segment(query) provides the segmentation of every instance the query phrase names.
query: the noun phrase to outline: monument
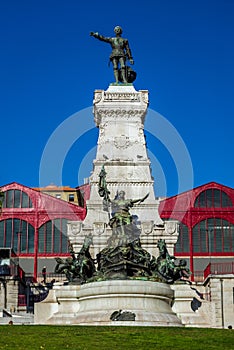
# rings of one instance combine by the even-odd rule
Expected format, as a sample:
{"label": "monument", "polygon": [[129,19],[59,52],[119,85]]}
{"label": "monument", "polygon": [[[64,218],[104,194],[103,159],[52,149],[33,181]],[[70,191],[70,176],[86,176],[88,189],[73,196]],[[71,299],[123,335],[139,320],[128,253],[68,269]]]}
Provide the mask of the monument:
{"label": "monument", "polygon": [[154,181],[151,174],[150,162],[147,153],[144,131],[144,124],[149,100],[147,90],[136,91],[132,83],[137,75],[127,64],[127,60],[134,64],[128,40],[121,37],[122,28],[118,26],[114,29],[116,37],[105,37],[92,31],[90,35],[111,45],[112,49],[110,59],[113,65],[115,81],[105,90],[95,90],[93,105],[94,120],[99,131],[96,157],[93,163],[93,171],[90,177],[90,198],[87,202],[87,214],[84,222],[76,221],[68,222],[68,233],[71,257],[65,260],[57,259],[56,272],[64,272],[68,281],[67,285],[55,286],[48,300],[43,303],[51,306],[43,316],[43,305],[36,317],[38,323],[61,324],[104,325],[134,325],[181,326],[181,322],[171,308],[173,293],[171,286],[176,280],[189,277],[189,271],[184,260],[177,261],[173,255],[174,247],[178,237],[178,223],[174,221],[163,222],[158,213],[159,203],[154,194]]}

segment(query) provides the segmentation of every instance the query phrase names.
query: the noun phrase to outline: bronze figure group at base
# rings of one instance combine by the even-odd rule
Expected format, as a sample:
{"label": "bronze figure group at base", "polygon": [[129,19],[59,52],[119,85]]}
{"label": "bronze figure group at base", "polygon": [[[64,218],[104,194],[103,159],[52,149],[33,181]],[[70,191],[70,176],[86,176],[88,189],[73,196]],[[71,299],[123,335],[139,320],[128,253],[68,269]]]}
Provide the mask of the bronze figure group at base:
{"label": "bronze figure group at base", "polygon": [[[184,279],[188,279],[191,273],[186,266],[186,260],[181,260],[177,263],[175,257],[169,255],[166,247],[165,240],[159,240],[158,245],[160,253],[158,257],[151,256],[147,250],[143,249],[139,238],[124,245],[112,247],[108,246],[98,253],[94,260],[89,251],[89,246],[84,249],[85,243],[76,257],[72,247],[70,251],[71,257],[66,259],[56,258],[57,264],[55,268],[55,273],[64,273],[68,281],[71,283],[81,284],[91,282],[118,279],[136,279],[154,281],[164,282],[172,284],[177,280]],[[89,239],[89,237],[85,237],[85,241]]]}
{"label": "bronze figure group at base", "polygon": [[186,260],[181,260],[177,261],[175,257],[169,254],[166,245],[165,240],[160,239],[157,244],[159,251],[159,256],[156,258],[142,248],[140,240],[140,230],[129,211],[133,206],[146,200],[149,194],[140,199],[134,200],[130,199],[126,200],[124,191],[119,191],[114,200],[109,199],[110,192],[107,187],[105,170],[103,166],[99,175],[99,194],[103,199],[104,209],[108,211],[110,216],[109,225],[112,230],[112,234],[107,242],[107,246],[96,255],[96,259],[92,259],[89,248],[92,243],[92,236],[86,236],[81,251],[76,254],[70,246],[70,251],[71,257],[64,260],[56,257],[57,264],[55,270],[56,273],[65,273],[69,282],[81,283],[115,279],[139,279],[172,283],[177,280],[184,278],[188,278],[191,274],[189,269],[186,266]]}
{"label": "bronze figure group at base", "polygon": [[55,258],[57,263],[55,267],[55,273],[61,273],[65,274],[68,281],[71,282],[75,282],[81,284],[85,283],[88,279],[92,277],[96,270],[94,260],[93,260],[89,251],[89,248],[93,241],[91,236],[85,236],[84,242],[80,250],[76,255],[71,244],[69,247],[70,253],[70,257],[66,258],[67,259]]}

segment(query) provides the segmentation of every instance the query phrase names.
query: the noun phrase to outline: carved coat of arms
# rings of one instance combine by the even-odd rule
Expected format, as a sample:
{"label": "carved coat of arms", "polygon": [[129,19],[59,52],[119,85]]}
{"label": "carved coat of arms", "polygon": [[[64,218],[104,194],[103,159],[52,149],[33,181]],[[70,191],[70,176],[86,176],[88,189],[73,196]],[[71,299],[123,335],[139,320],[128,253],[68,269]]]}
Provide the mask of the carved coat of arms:
{"label": "carved coat of arms", "polygon": [[[73,236],[74,234],[74,236],[79,234],[81,231],[82,226],[82,222],[77,222],[75,223],[68,223],[68,232],[69,230]],[[70,227],[70,230],[69,229]]]}
{"label": "carved coat of arms", "polygon": [[120,135],[122,136],[118,136],[114,138],[114,144],[116,148],[122,149],[126,149],[130,144],[130,142],[129,137],[128,137],[124,135]]}
{"label": "carved coat of arms", "polygon": [[171,235],[172,234],[176,232],[176,222],[173,222],[167,221],[165,227],[165,231],[166,233]]}
{"label": "carved coat of arms", "polygon": [[153,221],[149,221],[147,222],[142,222],[142,225],[141,223],[143,234],[144,232],[147,236],[148,235],[153,231],[154,223]]}
{"label": "carved coat of arms", "polygon": [[95,234],[100,235],[104,233],[105,232],[106,224],[103,222],[94,222],[93,224],[94,232]]}

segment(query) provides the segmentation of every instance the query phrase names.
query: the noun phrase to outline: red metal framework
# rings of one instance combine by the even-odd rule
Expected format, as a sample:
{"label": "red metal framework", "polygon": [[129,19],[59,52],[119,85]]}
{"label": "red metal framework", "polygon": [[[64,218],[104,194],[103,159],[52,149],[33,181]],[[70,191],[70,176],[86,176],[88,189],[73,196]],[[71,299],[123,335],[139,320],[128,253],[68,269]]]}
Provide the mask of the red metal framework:
{"label": "red metal framework", "polygon": [[194,272],[194,257],[234,257],[234,189],[214,182],[211,182],[204,185],[178,195],[166,199],[160,202],[159,210],[161,218],[167,220],[174,219],[180,221],[181,231],[175,250],[175,255],[178,256],[188,257],[190,261],[190,269]]}
{"label": "red metal framework", "polygon": [[209,263],[205,270],[204,271],[204,281],[209,275],[213,275],[234,274],[234,262],[229,262],[231,263]]}
{"label": "red metal framework", "polygon": [[[214,182],[209,183],[178,195],[162,200],[159,207],[159,211],[162,218],[168,219],[169,218],[178,220],[189,227],[195,225],[199,222],[209,217],[216,217],[218,212],[220,218],[222,218],[234,223],[234,205],[233,207],[234,199],[234,190],[231,188]],[[198,196],[203,192],[211,189],[218,189],[226,193],[232,202],[232,206],[226,207],[195,207],[195,202]]]}
{"label": "red metal framework", "polygon": [[[6,240],[5,227],[7,221],[10,224],[14,233],[14,224],[20,223],[18,234],[16,239],[16,231],[15,233],[15,237],[11,236],[11,242],[15,242],[15,250],[19,252],[19,256],[34,256],[34,277],[37,277],[37,259],[39,254],[38,250],[39,234],[39,230],[44,224],[53,220],[62,219],[80,221],[84,219],[86,214],[86,210],[76,205],[56,198],[40,192],[28,187],[15,182],[1,187],[1,191],[5,194],[5,199],[2,210],[0,220],[0,225],[4,223],[4,227],[2,231]],[[33,250],[31,251],[26,250],[25,252],[21,253],[22,249],[21,243],[23,242],[22,235],[26,234],[28,238],[28,231],[22,230],[22,222],[25,222],[33,228]],[[50,252],[51,256],[61,255],[61,252]],[[47,254],[47,252],[39,252],[42,257]],[[28,245],[28,241],[26,240],[26,245]],[[8,233],[12,235],[13,233]],[[7,243],[5,239],[5,244]]]}

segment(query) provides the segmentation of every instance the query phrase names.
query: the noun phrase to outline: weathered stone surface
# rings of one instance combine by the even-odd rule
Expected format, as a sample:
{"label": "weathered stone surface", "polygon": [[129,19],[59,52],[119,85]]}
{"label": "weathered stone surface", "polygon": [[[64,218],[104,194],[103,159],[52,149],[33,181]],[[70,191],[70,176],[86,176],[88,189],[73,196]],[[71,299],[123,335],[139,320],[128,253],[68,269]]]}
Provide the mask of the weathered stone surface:
{"label": "weathered stone surface", "polygon": [[147,153],[144,132],[144,123],[149,99],[147,90],[136,91],[132,85],[126,86],[117,85],[111,86],[106,90],[96,90],[94,94],[93,109],[95,122],[99,130],[98,144],[96,157],[93,163],[93,171],[90,177],[90,183],[91,189],[90,198],[87,202],[87,215],[83,223],[75,222],[68,224],[68,233],[69,239],[76,251],[79,250],[86,235],[92,234],[94,246],[89,250],[96,255],[106,246],[107,241],[111,235],[111,230],[108,224],[110,219],[107,212],[103,210],[103,202],[98,193],[99,174],[104,164],[107,175],[108,188],[110,191],[110,198],[114,199],[116,195],[117,191],[124,190],[126,199],[135,199],[140,198],[149,193],[148,199],[132,208],[131,213],[135,217],[138,228],[141,232],[141,240],[143,248],[149,249],[150,254],[157,255],[156,243],[161,238],[165,239],[170,253],[173,254],[174,246],[177,240],[178,234],[178,226],[176,222],[171,222],[168,228],[161,219],[158,212],[159,201],[155,199],[154,186],[154,181],[151,174],[150,163]]}
{"label": "weathered stone surface", "polygon": [[[89,283],[79,286],[72,285],[57,287],[54,291],[54,296],[48,302],[47,307],[50,308],[50,312],[46,314],[47,319],[39,317],[41,313],[36,317],[36,323],[82,325],[117,325],[160,326],[181,326],[181,322],[172,310],[170,306],[173,295],[173,291],[171,290],[170,286],[163,283],[143,281],[118,280],[108,281]],[[120,310],[136,314],[135,321],[112,321],[110,318],[115,310]],[[55,295],[58,303],[55,303]]]}

